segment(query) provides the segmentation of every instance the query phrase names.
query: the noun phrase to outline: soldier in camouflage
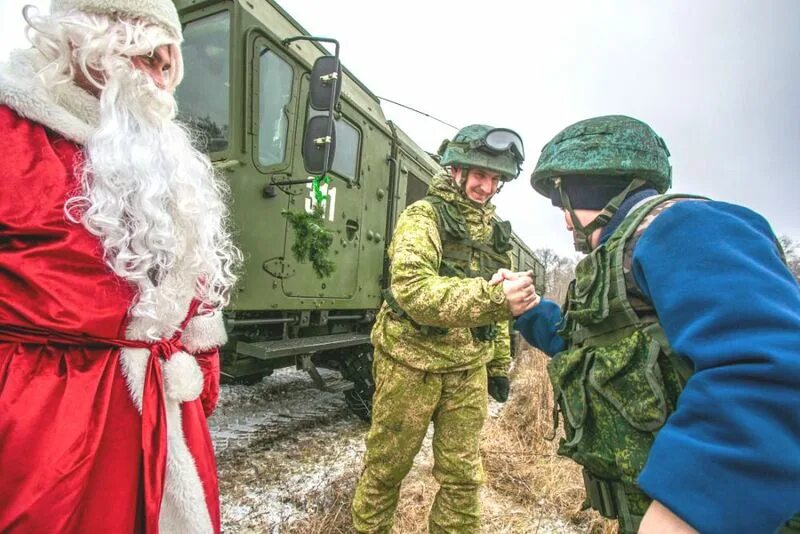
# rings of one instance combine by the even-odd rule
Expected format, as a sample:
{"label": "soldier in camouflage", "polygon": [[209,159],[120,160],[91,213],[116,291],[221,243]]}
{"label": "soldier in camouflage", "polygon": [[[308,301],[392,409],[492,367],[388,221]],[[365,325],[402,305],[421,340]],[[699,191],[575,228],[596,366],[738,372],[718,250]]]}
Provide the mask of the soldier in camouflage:
{"label": "soldier in camouflage", "polygon": [[[562,209],[578,250],[588,254],[578,265],[563,308],[544,298],[514,323],[529,342],[553,356],[548,368],[565,431],[558,451],[583,465],[588,503],[607,517],[618,518],[621,532],[675,532],[732,533],[773,532],[800,507],[800,357],[800,288],[783,261],[782,250],[766,220],[744,207],[688,195],[664,195],[672,180],[666,144],[649,126],[631,117],[609,116],[585,120],[567,127],[545,146],[532,176],[532,187]],[[780,532],[800,532],[797,515]]]}
{"label": "soldier in camouflage", "polygon": [[431,421],[434,425],[433,448],[435,463],[432,471],[440,486],[430,514],[429,529],[431,533],[471,533],[479,530],[478,489],[485,479],[479,452],[479,436],[487,411],[487,392],[502,403],[508,398],[509,386],[507,375],[510,359],[508,320],[532,306],[535,297],[530,273],[509,276],[505,281],[497,272],[511,269],[510,224],[495,220],[491,199],[501,183],[517,177],[524,156],[522,142],[513,131],[481,125],[466,126],[439,150],[445,170],[432,178],[427,197],[409,206],[400,217],[389,250],[391,283],[373,329],[375,394],[363,472],[356,489],[352,509],[353,525],[358,532],[390,533],[401,483],[411,467]]}

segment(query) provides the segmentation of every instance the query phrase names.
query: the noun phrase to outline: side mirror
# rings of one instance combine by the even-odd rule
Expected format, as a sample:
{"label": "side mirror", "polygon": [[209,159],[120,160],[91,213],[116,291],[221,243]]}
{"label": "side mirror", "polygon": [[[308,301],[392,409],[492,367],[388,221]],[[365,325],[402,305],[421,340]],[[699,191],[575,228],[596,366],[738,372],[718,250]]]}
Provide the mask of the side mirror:
{"label": "side mirror", "polygon": [[310,81],[310,104],[313,109],[319,111],[329,111],[335,108],[341,91],[342,77],[341,65],[337,57],[333,56],[322,56],[317,59],[314,64],[311,72]]}
{"label": "side mirror", "polygon": [[307,124],[303,144],[303,160],[307,172],[315,176],[324,176],[331,167],[334,157],[336,140],[334,119],[327,115],[313,116]]}

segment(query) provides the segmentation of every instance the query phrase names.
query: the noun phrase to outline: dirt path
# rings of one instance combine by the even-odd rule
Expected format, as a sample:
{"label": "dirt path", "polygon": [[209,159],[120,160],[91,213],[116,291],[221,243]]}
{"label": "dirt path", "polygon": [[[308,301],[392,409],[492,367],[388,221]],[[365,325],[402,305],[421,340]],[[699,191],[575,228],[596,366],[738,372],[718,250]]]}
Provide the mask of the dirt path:
{"label": "dirt path", "polygon": [[[364,451],[364,436],[369,426],[350,413],[341,393],[327,393],[315,389],[309,377],[301,371],[281,370],[254,386],[223,386],[218,407],[209,424],[217,455],[221,498],[222,526],[225,533],[350,533],[349,506]],[[548,533],[611,532],[607,527],[598,529],[582,520],[553,517],[553,506],[545,505],[552,498],[543,493],[540,500],[537,479],[531,478],[528,464],[509,464],[490,457],[495,449],[508,450],[511,442],[495,443],[497,435],[505,432],[502,422],[506,410],[515,420],[520,409],[491,402],[483,440],[484,461],[490,481],[482,491],[484,533]],[[432,475],[431,430],[404,484],[395,524],[395,533],[425,533],[426,516],[437,487]],[[566,483],[557,467],[553,472],[554,483],[562,488]],[[498,478],[519,479],[513,488]],[[537,401],[531,406],[537,406],[549,415],[549,408]],[[517,387],[532,389],[517,379]],[[532,413],[530,408],[523,408],[522,414]],[[573,488],[582,496],[582,487]]]}
{"label": "dirt path", "polygon": [[227,532],[281,532],[282,528],[317,511],[317,503],[311,497],[321,493],[347,470],[358,463],[363,453],[363,435],[368,427],[348,411],[342,395],[315,390],[309,376],[300,371],[281,370],[254,386],[222,386],[219,407],[209,422],[217,456],[220,484],[223,529]]}

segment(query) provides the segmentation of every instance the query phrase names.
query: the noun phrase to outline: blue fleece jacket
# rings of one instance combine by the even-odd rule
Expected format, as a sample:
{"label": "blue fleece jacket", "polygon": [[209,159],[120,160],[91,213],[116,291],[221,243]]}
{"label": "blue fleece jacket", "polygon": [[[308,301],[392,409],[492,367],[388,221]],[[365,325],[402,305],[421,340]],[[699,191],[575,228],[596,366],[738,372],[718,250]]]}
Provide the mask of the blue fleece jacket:
{"label": "blue fleece jacket", "polygon": [[[640,487],[702,533],[773,533],[781,523],[800,510],[800,287],[780,258],[773,233],[765,219],[747,208],[720,202],[681,202],[663,212],[645,231],[634,250],[633,267],[636,282],[652,303],[673,349],[693,361],[695,371],[681,395],[676,409],[658,434],[638,481]],[[552,355],[565,348],[564,340],[555,334],[562,316],[556,303],[545,301],[516,320],[515,328],[533,345]]]}

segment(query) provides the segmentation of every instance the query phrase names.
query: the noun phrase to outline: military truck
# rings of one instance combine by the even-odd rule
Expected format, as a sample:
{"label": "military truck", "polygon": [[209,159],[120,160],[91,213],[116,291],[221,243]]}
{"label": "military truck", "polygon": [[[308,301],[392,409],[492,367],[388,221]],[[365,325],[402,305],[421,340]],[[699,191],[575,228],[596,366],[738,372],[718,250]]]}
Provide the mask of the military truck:
{"label": "military truck", "polygon": [[[221,354],[224,378],[251,383],[279,368],[291,366],[306,370],[320,389],[343,392],[350,408],[362,418],[368,418],[372,392],[370,331],[387,278],[386,249],[398,216],[407,205],[425,196],[429,179],[440,169],[436,161],[384,115],[379,98],[338,62],[338,42],[311,37],[289,14],[271,0],[175,0],[185,30],[183,50],[185,77],[177,93],[181,118],[198,133],[203,148],[230,185],[235,237],[246,258],[235,296],[224,313],[229,339]],[[322,223],[335,236],[328,252],[336,269],[327,277],[318,276],[308,261],[298,261],[291,251],[297,237],[283,212],[310,213],[318,206],[322,211]],[[517,235],[513,236],[516,265],[535,271],[541,288],[544,269]],[[331,56],[321,42],[333,43],[337,52]],[[320,175],[330,176],[330,183],[313,182]],[[338,373],[319,373],[318,368],[335,369]]]}

